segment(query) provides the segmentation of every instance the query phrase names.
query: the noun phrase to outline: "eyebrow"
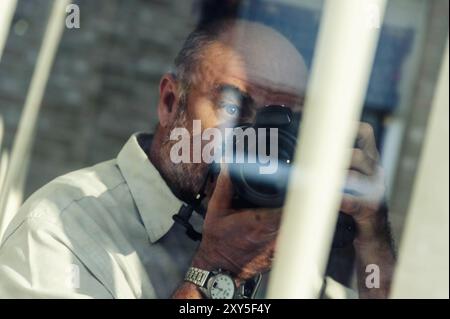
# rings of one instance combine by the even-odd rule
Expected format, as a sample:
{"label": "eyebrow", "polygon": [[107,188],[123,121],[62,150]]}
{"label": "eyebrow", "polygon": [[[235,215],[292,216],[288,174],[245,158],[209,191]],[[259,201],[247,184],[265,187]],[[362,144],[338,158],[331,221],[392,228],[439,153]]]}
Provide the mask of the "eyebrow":
{"label": "eyebrow", "polygon": [[239,88],[233,85],[229,84],[220,84],[216,86],[216,93],[220,94],[224,92],[230,91],[237,95],[240,98],[245,102],[253,102],[254,100],[248,93],[243,91]]}
{"label": "eyebrow", "polygon": [[[224,92],[231,91],[238,96],[241,100],[243,105],[252,106],[256,103],[253,97],[248,93],[242,90],[238,87],[234,85],[230,84],[217,84],[215,87],[215,93],[219,95]],[[277,95],[286,97],[294,102],[288,105],[294,107],[298,107],[302,108],[304,101],[304,95],[299,95],[292,93],[275,91],[271,90],[273,95]],[[269,89],[260,87],[258,89],[267,91]]]}

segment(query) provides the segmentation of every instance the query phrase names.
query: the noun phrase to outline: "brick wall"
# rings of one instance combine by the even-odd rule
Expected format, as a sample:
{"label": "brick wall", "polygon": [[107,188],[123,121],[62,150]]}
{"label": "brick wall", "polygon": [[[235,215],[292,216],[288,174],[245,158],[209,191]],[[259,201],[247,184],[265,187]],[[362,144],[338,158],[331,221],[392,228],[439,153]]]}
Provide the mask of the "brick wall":
{"label": "brick wall", "polygon": [[[38,122],[30,169],[25,190],[26,196],[55,177],[67,172],[115,157],[126,140],[135,131],[152,130],[156,122],[157,87],[161,74],[170,69],[172,61],[187,34],[195,26],[194,0],[183,1],[155,0],[114,0],[102,1],[80,0],[74,2],[79,5],[81,13],[81,28],[65,30],[48,85]],[[49,12],[51,0],[19,0],[11,31],[0,66],[0,112],[5,122],[5,146],[10,147],[17,126]]]}

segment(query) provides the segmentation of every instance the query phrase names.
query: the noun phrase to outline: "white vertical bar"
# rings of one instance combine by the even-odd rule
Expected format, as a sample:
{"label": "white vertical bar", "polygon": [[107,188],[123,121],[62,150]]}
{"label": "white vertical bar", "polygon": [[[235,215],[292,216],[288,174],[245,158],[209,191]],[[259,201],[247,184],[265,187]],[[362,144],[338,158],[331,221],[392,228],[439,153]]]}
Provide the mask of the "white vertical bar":
{"label": "white vertical bar", "polygon": [[13,18],[17,2],[17,0],[1,0],[0,3],[0,60],[1,62],[2,55],[4,48],[9,33],[11,22]]}
{"label": "white vertical bar", "polygon": [[385,0],[364,1],[358,0],[328,0],[325,4],[318,42],[312,70],[300,135],[301,137],[296,156],[296,168],[292,176],[278,241],[276,254],[268,292],[268,298],[317,298],[322,284],[340,203],[346,170],[350,163],[351,153],[372,65],[379,34],[379,26],[384,14]]}
{"label": "white vertical bar", "polygon": [[6,175],[8,164],[9,163],[8,158],[8,152],[5,150],[3,150],[0,154],[0,193],[1,195],[2,191]]}
{"label": "white vertical bar", "polygon": [[395,273],[392,289],[391,298],[449,298],[449,45],[447,39],[447,46],[443,58],[442,65],[425,137],[420,162],[415,180],[404,234],[401,244],[398,264]]}
{"label": "white vertical bar", "polygon": [[2,188],[6,172],[7,162],[7,154],[3,146],[4,126],[3,118],[1,114],[0,115],[0,195],[2,192]]}
{"label": "white vertical bar", "polygon": [[34,136],[35,127],[40,107],[51,68],[65,25],[66,6],[70,4],[70,0],[55,0],[54,2],[41,47],[23,110],[11,155],[3,189],[0,195],[0,240],[15,211],[6,210],[9,196],[14,193],[14,188],[20,184],[21,177],[25,174]]}
{"label": "white vertical bar", "polygon": [[[4,131],[4,123],[2,115],[0,113],[0,154],[2,151],[2,146]],[[0,186],[1,188],[1,183]]]}

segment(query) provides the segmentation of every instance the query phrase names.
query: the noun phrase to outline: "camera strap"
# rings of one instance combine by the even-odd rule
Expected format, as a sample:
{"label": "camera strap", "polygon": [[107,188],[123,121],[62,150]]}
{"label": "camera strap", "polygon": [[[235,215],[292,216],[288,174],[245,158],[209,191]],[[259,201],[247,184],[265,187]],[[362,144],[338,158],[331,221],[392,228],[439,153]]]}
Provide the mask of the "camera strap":
{"label": "camera strap", "polygon": [[206,195],[205,192],[208,181],[211,176],[211,169],[209,169],[203,182],[192,203],[189,204],[185,203],[181,206],[177,214],[173,215],[172,217],[174,221],[182,226],[186,229],[186,235],[191,239],[195,241],[201,241],[202,235],[200,232],[196,231],[190,222],[190,218],[191,218],[194,211],[204,218],[206,213],[204,208],[201,205],[202,202]]}

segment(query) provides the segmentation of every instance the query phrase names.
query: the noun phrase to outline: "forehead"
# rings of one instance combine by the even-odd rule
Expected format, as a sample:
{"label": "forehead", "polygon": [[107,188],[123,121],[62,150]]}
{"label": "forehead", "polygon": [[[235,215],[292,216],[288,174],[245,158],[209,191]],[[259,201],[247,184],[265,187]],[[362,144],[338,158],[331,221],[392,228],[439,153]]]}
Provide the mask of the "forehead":
{"label": "forehead", "polygon": [[306,66],[302,57],[289,41],[281,35],[270,28],[258,24],[248,23],[242,23],[234,26],[220,36],[218,40],[204,49],[203,58],[200,62],[200,70],[202,81],[206,85],[227,83],[232,84],[253,95],[278,94],[303,95],[306,84],[307,76]]}

